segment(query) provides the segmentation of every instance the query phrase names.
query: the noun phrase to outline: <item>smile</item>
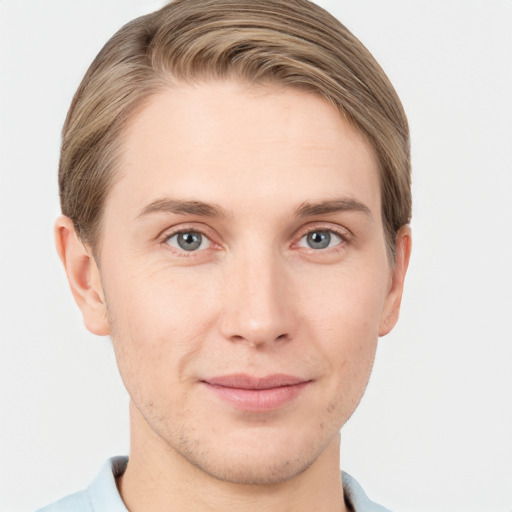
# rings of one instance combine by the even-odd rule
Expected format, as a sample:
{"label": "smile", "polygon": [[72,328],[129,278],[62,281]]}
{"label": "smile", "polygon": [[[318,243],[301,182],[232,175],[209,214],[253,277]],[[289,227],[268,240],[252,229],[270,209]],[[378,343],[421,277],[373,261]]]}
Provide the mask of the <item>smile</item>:
{"label": "smile", "polygon": [[275,410],[290,402],[300,394],[313,381],[287,375],[276,375],[260,378],[239,374],[211,378],[201,381],[214,395],[238,409],[250,412],[262,412]]}

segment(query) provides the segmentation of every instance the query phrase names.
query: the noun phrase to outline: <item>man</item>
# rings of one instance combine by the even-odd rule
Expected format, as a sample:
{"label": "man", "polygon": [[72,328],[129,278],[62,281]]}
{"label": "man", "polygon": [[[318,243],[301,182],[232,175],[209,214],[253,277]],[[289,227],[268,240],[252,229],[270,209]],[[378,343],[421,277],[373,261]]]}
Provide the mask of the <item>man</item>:
{"label": "man", "polygon": [[112,458],[89,488],[48,507],[44,511],[152,511],[169,510],[372,511],[385,510],[369,500],[354,479],[339,471],[339,431],[355,409],[367,385],[379,336],[387,334],[397,321],[410,250],[410,165],[407,121],[395,91],[374,59],[346,28],[320,8],[304,0],[178,0],[154,13],[134,20],[113,36],[93,62],[76,94],[64,125],[59,180],[63,216],[56,223],[57,248],[87,328],[93,333],[111,336],[120,372],[130,396],[131,449],[129,458]]}

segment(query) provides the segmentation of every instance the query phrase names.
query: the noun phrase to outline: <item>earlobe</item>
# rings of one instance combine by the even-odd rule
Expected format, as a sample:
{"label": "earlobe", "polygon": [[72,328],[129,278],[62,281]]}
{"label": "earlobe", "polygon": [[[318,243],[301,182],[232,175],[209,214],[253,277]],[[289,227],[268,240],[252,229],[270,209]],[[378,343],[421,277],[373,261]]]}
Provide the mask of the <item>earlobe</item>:
{"label": "earlobe", "polygon": [[379,336],[384,336],[390,332],[396,324],[398,320],[405,279],[410,257],[412,244],[410,227],[407,224],[398,231],[395,244],[395,263],[392,272],[391,284],[383,310],[379,327]]}
{"label": "earlobe", "polygon": [[57,251],[65,269],[73,296],[82,313],[85,326],[91,333],[99,335],[106,335],[110,334],[105,301],[98,267],[91,251],[86,248],[78,236],[70,217],[60,216],[55,223],[55,238]]}

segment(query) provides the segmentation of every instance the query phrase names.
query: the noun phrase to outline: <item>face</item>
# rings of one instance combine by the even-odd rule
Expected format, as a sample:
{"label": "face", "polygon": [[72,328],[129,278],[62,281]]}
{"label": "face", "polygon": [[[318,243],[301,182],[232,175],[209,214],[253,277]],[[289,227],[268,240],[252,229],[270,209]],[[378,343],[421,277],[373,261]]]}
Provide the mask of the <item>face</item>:
{"label": "face", "polygon": [[355,409],[367,384],[379,336],[391,329],[402,289],[388,260],[382,223],[377,159],[364,139],[323,99],[302,91],[221,82],[169,89],[158,94],[130,121],[126,134],[119,175],[106,202],[98,259],[98,295],[107,310],[106,332],[111,334],[122,377],[132,400],[132,435],[156,439],[164,453],[173,453],[214,477],[238,483],[268,483],[286,480],[312,466],[324,453],[337,449],[338,431]]}

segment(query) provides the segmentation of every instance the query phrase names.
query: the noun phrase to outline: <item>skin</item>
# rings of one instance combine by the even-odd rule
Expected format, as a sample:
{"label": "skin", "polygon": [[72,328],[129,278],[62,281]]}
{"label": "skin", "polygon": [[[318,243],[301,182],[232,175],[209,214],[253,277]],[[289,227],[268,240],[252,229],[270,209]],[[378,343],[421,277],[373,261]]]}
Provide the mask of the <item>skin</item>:
{"label": "skin", "polygon": [[[111,335],[120,371],[130,397],[131,440],[130,463],[117,485],[130,511],[258,510],[345,511],[339,468],[339,430],[356,408],[367,385],[379,336],[387,335],[397,320],[410,250],[410,228],[402,227],[396,240],[396,263],[388,261],[382,221],[377,159],[365,139],[322,98],[298,90],[250,86],[230,81],[176,86],[155,95],[127,125],[119,175],[106,201],[100,244],[93,259],[91,249],[80,244],[70,220],[62,216],[56,224],[57,247],[88,330],[99,335]],[[260,377],[276,374],[294,375],[306,382],[296,396],[271,410],[249,411],[219,397],[206,380],[231,373]],[[201,233],[202,243],[196,251],[180,249],[178,232]],[[318,237],[331,238],[327,248],[310,245]],[[195,208],[183,201],[202,202],[210,207]]]}

